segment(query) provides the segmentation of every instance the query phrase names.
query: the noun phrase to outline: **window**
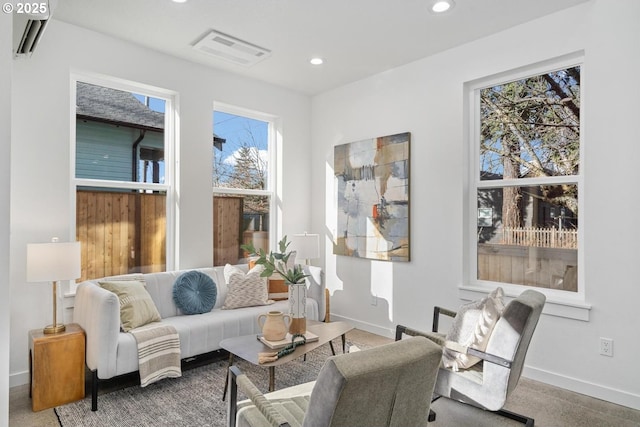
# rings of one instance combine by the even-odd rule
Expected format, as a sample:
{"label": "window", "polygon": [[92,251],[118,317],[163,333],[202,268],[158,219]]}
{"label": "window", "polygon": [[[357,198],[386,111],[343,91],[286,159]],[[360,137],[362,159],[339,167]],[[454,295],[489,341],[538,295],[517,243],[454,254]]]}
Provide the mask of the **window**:
{"label": "window", "polygon": [[583,194],[580,161],[580,86],[581,66],[573,65],[542,69],[538,72],[497,81],[484,81],[470,86],[472,103],[471,110],[472,172],[470,178],[470,197],[471,279],[471,283],[527,286],[574,294],[580,292],[579,278],[579,235],[580,195]]}
{"label": "window", "polygon": [[168,253],[173,234],[166,231],[172,228],[172,170],[171,148],[173,144],[172,131],[172,98],[167,94],[124,84],[110,88],[112,83],[88,79],[75,81],[75,176],[74,183],[76,191],[76,236],[82,246],[82,280],[93,278],[139,272],[163,271],[172,266],[172,253]]}
{"label": "window", "polygon": [[214,265],[234,264],[246,262],[246,254],[239,248],[242,244],[253,242],[254,246],[268,251],[270,247],[270,233],[272,229],[273,177],[272,147],[274,146],[274,119],[268,116],[217,104],[213,114],[214,129],[213,142],[212,176],[213,182],[213,225]]}

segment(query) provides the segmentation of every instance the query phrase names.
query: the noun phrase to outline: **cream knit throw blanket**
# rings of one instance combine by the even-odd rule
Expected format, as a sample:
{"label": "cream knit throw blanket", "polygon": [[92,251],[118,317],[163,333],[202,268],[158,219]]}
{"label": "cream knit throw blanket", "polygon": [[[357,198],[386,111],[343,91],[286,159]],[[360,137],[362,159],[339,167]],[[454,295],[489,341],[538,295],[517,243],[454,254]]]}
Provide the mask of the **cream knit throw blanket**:
{"label": "cream knit throw blanket", "polygon": [[175,378],[181,376],[181,358],[179,337],[176,330],[173,326],[160,322],[154,322],[129,331],[137,341],[139,362],[139,370],[141,385],[143,387],[160,380],[164,378]]}

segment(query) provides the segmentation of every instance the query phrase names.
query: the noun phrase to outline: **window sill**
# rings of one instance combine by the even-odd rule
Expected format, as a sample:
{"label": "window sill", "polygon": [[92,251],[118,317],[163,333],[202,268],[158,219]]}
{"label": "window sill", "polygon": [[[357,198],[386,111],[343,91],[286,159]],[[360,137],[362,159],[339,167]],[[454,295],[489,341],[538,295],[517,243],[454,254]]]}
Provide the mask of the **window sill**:
{"label": "window sill", "polygon": [[[543,310],[543,314],[583,321],[588,322],[592,306],[583,302],[562,300],[552,296],[548,296]],[[459,298],[463,300],[473,301],[484,297],[488,294],[490,290],[486,288],[477,286],[459,286]],[[505,289],[505,294],[509,300],[515,297],[519,294]],[[544,291],[540,289],[530,288],[532,289]]]}

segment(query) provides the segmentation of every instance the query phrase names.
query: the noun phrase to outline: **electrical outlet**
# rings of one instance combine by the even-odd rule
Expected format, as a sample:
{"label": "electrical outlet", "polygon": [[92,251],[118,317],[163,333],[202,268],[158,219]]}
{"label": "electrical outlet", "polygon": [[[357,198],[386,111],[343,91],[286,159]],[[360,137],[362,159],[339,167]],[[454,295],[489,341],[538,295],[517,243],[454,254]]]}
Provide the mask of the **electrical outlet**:
{"label": "electrical outlet", "polygon": [[602,338],[601,336],[600,341],[600,354],[606,356],[612,357],[613,355],[613,340],[608,338]]}
{"label": "electrical outlet", "polygon": [[377,306],[377,297],[376,295],[372,295],[371,298],[371,305],[373,306]]}

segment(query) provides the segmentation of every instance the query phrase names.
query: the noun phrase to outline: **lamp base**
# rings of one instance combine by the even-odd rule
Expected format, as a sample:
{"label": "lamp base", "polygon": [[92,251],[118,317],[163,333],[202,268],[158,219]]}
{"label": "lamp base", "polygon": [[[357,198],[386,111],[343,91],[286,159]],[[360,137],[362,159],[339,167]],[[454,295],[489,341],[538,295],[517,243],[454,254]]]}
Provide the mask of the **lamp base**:
{"label": "lamp base", "polygon": [[43,331],[44,334],[55,334],[64,332],[66,330],[66,326],[63,324],[57,324],[53,325],[49,325],[44,328]]}

